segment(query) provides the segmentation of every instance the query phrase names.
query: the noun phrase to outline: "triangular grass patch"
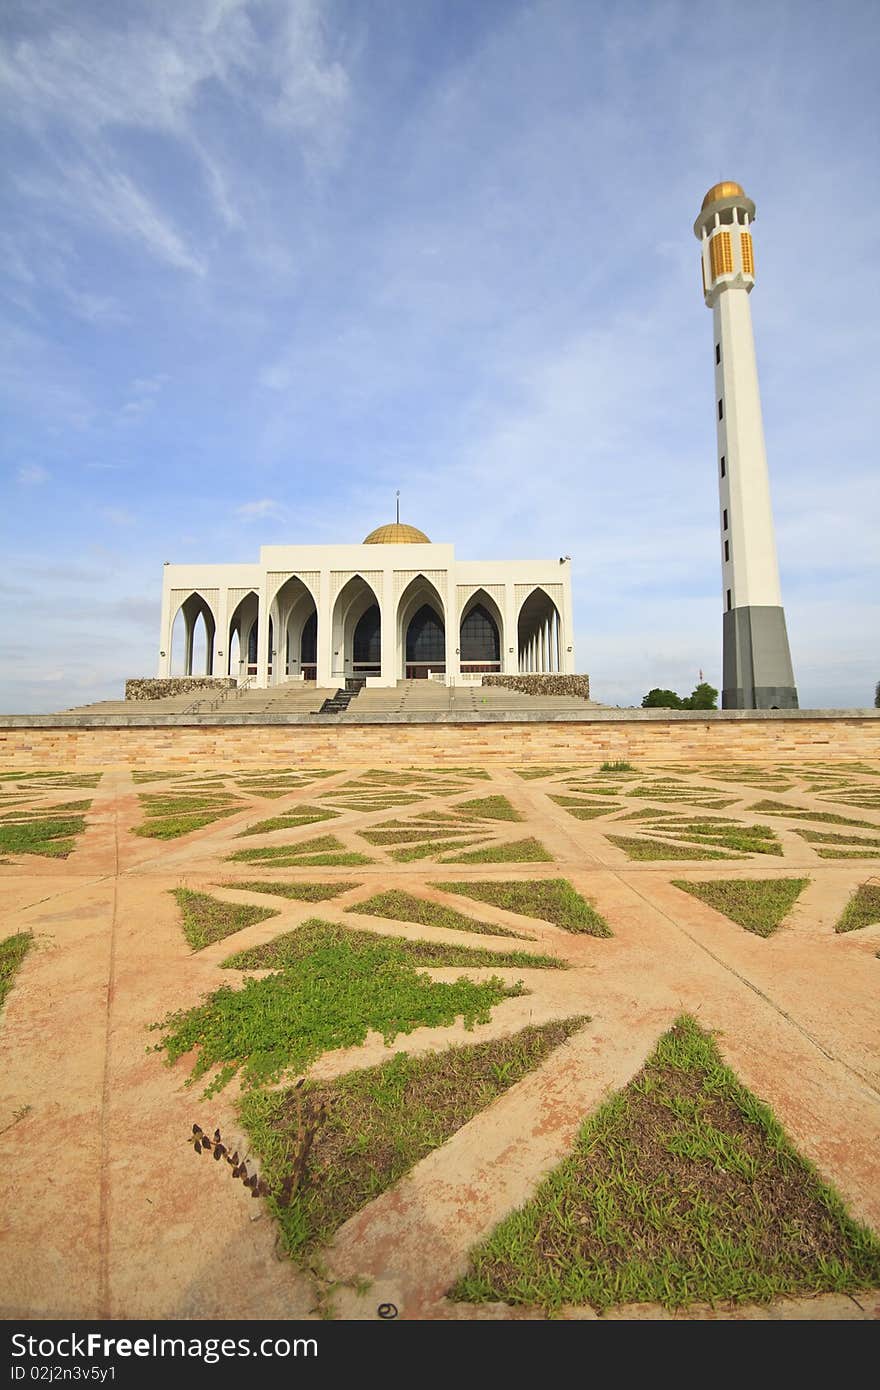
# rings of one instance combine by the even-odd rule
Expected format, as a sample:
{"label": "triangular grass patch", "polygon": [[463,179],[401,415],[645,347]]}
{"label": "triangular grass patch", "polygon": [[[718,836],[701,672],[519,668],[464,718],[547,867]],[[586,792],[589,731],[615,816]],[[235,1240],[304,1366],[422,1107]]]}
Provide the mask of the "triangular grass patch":
{"label": "triangular grass patch", "polygon": [[0,941],[0,1011],[12,986],[14,978],[33,942],[33,938],[31,932],[19,932]]}
{"label": "triangular grass patch", "polygon": [[26,822],[7,823],[0,826],[0,853],[31,854],[51,858],[65,858],[75,849],[75,838],[85,830],[85,819],[81,816],[30,819]]}
{"label": "triangular grass patch", "polygon": [[630,860],[642,862],[649,861],[690,860],[730,860],[744,857],[743,855],[722,853],[712,849],[691,848],[684,845],[664,842],[658,840],[608,835],[609,841],[624,851]]}
{"label": "triangular grass patch", "polygon": [[277,915],[279,910],[266,907],[226,903],[208,894],[181,888],[171,891],[181,910],[181,924],[185,937],[193,950],[200,950],[245,928]]}
{"label": "triangular grass patch", "polygon": [[796,1151],[767,1107],[746,1090],[723,1062],[713,1040],[685,1016],[663,1038],[640,1074],[585,1122],[571,1155],[545,1180],[527,1205],[507,1218],[471,1255],[469,1268],[450,1293],[458,1301],[538,1305],[550,1313],[566,1304],[599,1307],[648,1301],[674,1308],[700,1301],[765,1301],[776,1296],[855,1291],[880,1284],[880,1241],[850,1218],[838,1196]]}
{"label": "triangular grass patch", "polygon": [[469,816],[475,816],[481,819],[485,819],[518,822],[524,819],[505,796],[497,794],[491,796],[473,799],[456,804],[456,809]]}
{"label": "triangular grass patch", "polygon": [[469,1028],[479,1022],[489,1022],[493,1005],[524,992],[521,984],[505,986],[497,976],[476,983],[463,978],[453,982],[436,982],[410,962],[395,958],[381,936],[366,946],[342,929],[339,940],[319,946],[284,970],[258,978],[249,977],[239,989],[223,985],[198,1006],[172,1014],[154,1027],[164,1031],[156,1050],[166,1050],[169,1063],[198,1047],[190,1082],[219,1067],[204,1095],[220,1091],[239,1071],[245,1088],[278,1080],[288,1070],[301,1071],[325,1051],[362,1045],[370,1031],[378,1032],[388,1044],[419,1027],[451,1026],[458,1018]]}
{"label": "triangular grass patch", "polygon": [[348,851],[334,835],[325,835],[305,842],[237,851],[227,857],[227,862],[265,863],[277,867],[350,866],[369,864],[373,862],[369,857],[354,851]]}
{"label": "triangular grass patch", "polygon": [[880,884],[864,883],[855,890],[835,928],[836,933],[843,933],[873,925],[880,924]]}
{"label": "triangular grass patch", "polygon": [[313,919],[300,927],[254,947],[240,951],[222,962],[222,968],[247,969],[289,969],[318,950],[333,947],[341,943],[371,949],[378,943],[382,943],[383,959],[410,962],[426,968],[451,966],[567,969],[567,963],[555,957],[518,951],[497,951],[454,943],[436,943],[425,940],[386,936],[375,932]]}
{"label": "triangular grass patch", "polygon": [[762,937],[768,937],[777,929],[792,907],[800,894],[809,883],[809,879],[794,879],[782,878],[755,880],[747,879],[698,882],[673,880],[673,885],[699,899],[747,930]]}
{"label": "triangular grass patch", "polygon": [[390,890],[373,896],[346,908],[347,912],[371,915],[392,920],[480,934],[488,934],[529,939],[506,928],[472,918],[440,903],[399,890]]}
{"label": "triangular grass patch", "polygon": [[564,879],[521,881],[478,881],[438,882],[430,885],[443,891],[490,903],[507,911],[547,921],[569,932],[609,938],[613,934],[604,918]]}
{"label": "triangular grass patch", "polygon": [[289,812],[259,822],[243,830],[236,838],[267,833],[281,829],[287,829],[335,818],[339,813],[333,810],[311,806],[298,806]]}
{"label": "triangular grass patch", "polygon": [[[550,1054],[589,1021],[585,1018],[573,1018],[524,1029],[509,1037],[446,1049],[415,1058],[402,1052],[382,1065],[349,1073],[329,1083],[308,1081],[300,1088],[281,1093],[252,1092],[242,1099],[239,1113],[261,1164],[261,1173],[273,1192],[268,1202],[279,1222],[284,1246],[291,1258],[302,1259],[308,1251],[326,1244],[340,1226],[366,1204],[384,1192],[510,1088],[543,1063]],[[315,1135],[304,1176],[293,1185],[304,1117]]]}
{"label": "triangular grass patch", "polygon": [[543,844],[533,836],[522,840],[497,844],[490,844],[482,848],[445,856],[440,862],[447,864],[452,863],[488,863],[551,862],[553,857]]}
{"label": "triangular grass patch", "polygon": [[764,800],[749,807],[750,811],[777,815],[790,818],[869,829],[877,829],[875,824],[861,820],[848,818],[830,812],[815,812],[789,806],[785,803],[778,802],[771,800]]}
{"label": "triangular grass patch", "polygon": [[435,858],[449,849],[461,848],[465,845],[480,843],[471,836],[464,839],[436,839],[391,850],[391,857],[398,862],[411,862],[419,859],[430,858]]}
{"label": "triangular grass patch", "polygon": [[341,880],[333,883],[292,883],[279,881],[248,880],[221,883],[216,886],[229,889],[274,895],[293,900],[315,902],[328,900],[360,886],[358,882]]}

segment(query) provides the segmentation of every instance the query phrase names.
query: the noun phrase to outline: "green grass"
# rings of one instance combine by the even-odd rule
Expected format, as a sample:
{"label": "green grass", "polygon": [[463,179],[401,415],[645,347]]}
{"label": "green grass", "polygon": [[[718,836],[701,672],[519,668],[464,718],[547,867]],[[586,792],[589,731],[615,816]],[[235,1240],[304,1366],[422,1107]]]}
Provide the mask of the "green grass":
{"label": "green grass", "polygon": [[623,772],[632,773],[636,773],[637,769],[627,761],[619,759],[617,760],[604,761],[600,766],[599,773],[618,773]]}
{"label": "green grass", "polygon": [[193,950],[200,950],[247,927],[278,915],[278,910],[256,906],[226,903],[207,894],[179,888],[171,891],[181,910],[181,924],[185,937]]}
{"label": "green grass", "polygon": [[768,937],[777,929],[810,880],[781,878],[769,880],[721,880],[702,882],[673,880],[673,885],[699,899],[747,930],[761,937]]}
{"label": "green grass", "polygon": [[519,813],[505,796],[498,794],[456,803],[456,809],[467,816],[485,819],[518,822],[523,821],[523,816]]}
{"label": "green grass", "polygon": [[387,949],[386,960],[409,962],[426,968],[451,966],[512,968],[567,969],[567,963],[555,957],[518,951],[497,952],[484,948],[416,939],[389,937],[344,925],[312,920],[302,926],[259,945],[239,952],[222,962],[223,968],[248,969],[289,969],[319,950],[346,944],[359,948],[370,948],[380,941]]}
{"label": "green grass", "polygon": [[216,886],[250,892],[270,894],[294,900],[316,902],[328,900],[360,886],[356,881],[341,881],[330,883],[287,883],[280,881],[249,880],[221,883]]}
{"label": "green grass", "polygon": [[533,836],[519,841],[488,845],[482,848],[448,855],[442,858],[440,862],[445,864],[462,863],[552,862],[553,857],[543,844]]}
{"label": "green grass", "polygon": [[582,1127],[571,1155],[541,1184],[531,1201],[507,1218],[470,1256],[470,1267],[449,1294],[455,1300],[537,1305],[551,1315],[567,1304],[605,1309],[619,1303],[658,1302],[671,1309],[699,1302],[763,1302],[776,1296],[855,1291],[880,1284],[880,1241],[850,1218],[840,1198],[796,1151],[768,1108],[745,1089],[722,1061],[714,1041],[685,1016],[664,1036],[638,1077],[593,1114]]}
{"label": "green grass", "polygon": [[412,862],[423,858],[436,857],[449,849],[462,848],[463,843],[474,843],[473,837],[463,842],[459,839],[445,839],[439,840],[432,840],[419,844],[399,848],[391,851],[391,857],[398,862]]}
{"label": "green grass", "polygon": [[520,778],[527,780],[547,778],[575,771],[575,768],[569,765],[557,765],[559,766],[539,767],[524,769],[513,769]]}
{"label": "green grass", "polygon": [[875,824],[861,820],[847,818],[833,813],[808,811],[787,806],[786,804],[769,800],[764,800],[749,807],[750,811],[779,815],[794,819],[798,819],[870,829],[877,829]]}
{"label": "green grass", "polygon": [[796,829],[794,833],[811,843],[833,844],[847,846],[852,849],[861,848],[869,849],[874,848],[880,848],[880,838],[861,837],[830,832],[819,832],[808,829]]}
{"label": "green grass", "polygon": [[628,858],[635,861],[700,860],[729,860],[745,857],[741,855],[722,853],[715,850],[699,848],[689,848],[683,845],[668,844],[655,840],[608,835],[608,839],[627,854]]}
{"label": "green grass", "polygon": [[771,828],[759,825],[745,826],[732,822],[720,824],[709,819],[671,822],[665,819],[658,827],[644,826],[647,831],[665,835],[675,840],[696,844],[707,844],[716,848],[733,850],[737,852],[782,855],[782,848],[776,834]]}
{"label": "green grass", "polygon": [[[250,1092],[242,1098],[239,1113],[273,1194],[267,1202],[279,1222],[283,1246],[291,1257],[300,1261],[313,1249],[325,1245],[344,1222],[394,1184],[512,1086],[533,1071],[588,1020],[573,1018],[521,1030],[511,1037],[449,1048],[417,1058],[401,1053],[382,1065],[352,1072],[328,1083],[307,1081],[301,1089],[282,1093]],[[327,1116],[317,1128],[304,1180],[286,1203],[278,1196],[290,1174],[298,1141],[300,1107]]]}
{"label": "green grass", "polygon": [[836,933],[843,933],[880,923],[880,885],[867,883],[861,885],[855,890],[835,928]]}
{"label": "green grass", "polygon": [[473,933],[522,938],[521,934],[493,924],[474,919],[436,902],[399,890],[390,890],[375,895],[350,907],[345,911],[379,917],[392,920]]}
{"label": "green grass", "polygon": [[845,850],[829,848],[819,848],[815,851],[819,857],[833,859],[877,859],[880,855],[874,850],[857,851],[853,850]]}
{"label": "green grass", "polygon": [[335,818],[339,813],[332,810],[309,806],[298,806],[295,810],[259,822],[240,832],[238,838],[267,833],[281,829],[287,829]]}
{"label": "green grass", "polygon": [[419,825],[403,829],[386,829],[379,827],[358,832],[362,838],[375,845],[391,845],[413,843],[434,843],[440,834],[446,837],[454,834],[473,839],[474,829],[463,826],[458,831],[447,825],[435,827]]}
{"label": "green grass", "polygon": [[13,985],[14,978],[32,944],[33,939],[31,932],[19,932],[0,941],[0,1011]]}
{"label": "green grass", "polygon": [[520,881],[483,881],[439,882],[429,885],[444,891],[480,901],[488,902],[504,910],[547,921],[566,931],[600,937],[611,937],[613,933],[604,918],[564,879]]}
{"label": "green grass", "polygon": [[170,1015],[156,1027],[164,1032],[156,1050],[165,1049],[169,1065],[195,1047],[198,1052],[188,1081],[193,1082],[215,1067],[219,1068],[204,1095],[214,1094],[239,1073],[245,1088],[276,1081],[287,1071],[300,1072],[325,1051],[362,1045],[370,1031],[378,1032],[388,1044],[421,1026],[449,1026],[461,1018],[467,1028],[489,1020],[492,1007],[504,999],[524,993],[521,985],[505,986],[497,976],[477,983],[464,979],[453,982],[436,982],[409,963],[398,960],[382,937],[369,946],[354,944],[348,936],[337,943],[318,948],[289,968],[258,979],[249,977],[239,989],[224,984],[199,1006]]}
{"label": "green grass", "polygon": [[342,843],[332,834],[312,840],[295,844],[267,847],[251,850],[240,850],[227,857],[228,862],[270,863],[275,867],[351,866],[370,864],[374,861],[368,856],[352,851],[347,851]]}
{"label": "green grass", "polygon": [[47,817],[20,823],[9,823],[0,825],[0,852],[14,854],[29,854],[52,858],[65,858],[75,849],[75,837],[84,831],[86,822],[83,816]]}
{"label": "green grass", "polygon": [[142,824],[134,828],[132,832],[140,837],[167,840],[180,837],[244,809],[243,803],[224,792],[206,794],[199,792],[192,794],[185,787],[182,792],[164,793],[140,793],[139,798],[145,818]]}
{"label": "green grass", "polygon": [[235,807],[208,813],[196,813],[151,819],[132,829],[132,833],[141,837],[162,840],[177,838],[209,825],[221,818],[234,814],[241,807]]}

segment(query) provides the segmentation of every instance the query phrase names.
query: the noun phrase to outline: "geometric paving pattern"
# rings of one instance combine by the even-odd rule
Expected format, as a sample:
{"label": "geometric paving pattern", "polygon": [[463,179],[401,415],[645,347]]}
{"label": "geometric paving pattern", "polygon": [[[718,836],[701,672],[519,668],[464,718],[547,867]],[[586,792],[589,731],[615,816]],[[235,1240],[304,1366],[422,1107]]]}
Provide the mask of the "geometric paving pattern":
{"label": "geometric paving pattern", "polygon": [[[276,1225],[265,1204],[195,1161],[187,1142],[194,1121],[250,1146],[240,1120],[238,1079],[205,1101],[202,1084],[186,1087],[194,1056],[165,1065],[149,1026],[259,972],[224,968],[224,961],[315,921],[373,937],[554,957],[565,969],[483,965],[419,965],[434,982],[500,980],[505,988],[483,1022],[467,1028],[463,1018],[324,1052],[306,1070],[325,1083],[404,1053],[416,1059],[579,1016],[588,1021],[342,1225],[321,1261],[341,1317],[374,1317],[377,1304],[390,1300],[406,1318],[477,1316],[444,1297],[467,1268],[468,1256],[568,1153],[583,1121],[611,1092],[627,1085],[683,1011],[712,1034],[726,1063],[774,1112],[796,1146],[840,1192],[854,1218],[880,1230],[876,1161],[880,1100],[876,1016],[880,922],[836,931],[854,894],[880,885],[880,770],[858,763],[602,767],[579,766],[231,768],[2,775],[0,782],[0,877],[6,906],[2,936],[28,931],[34,940],[0,1016],[0,1150],[10,1177],[4,1316],[70,1317],[307,1316],[316,1308],[315,1277],[276,1257]],[[233,924],[193,952],[182,931],[176,891],[210,895]],[[749,926],[750,899],[783,902],[770,931]],[[533,907],[542,884],[543,898],[578,904],[585,926]],[[749,893],[749,884],[794,881],[797,889]],[[859,1304],[829,1304],[825,1316],[856,1315]],[[741,917],[725,912],[725,883]],[[145,1147],[118,1143],[131,1130]],[[272,1081],[280,1094],[297,1074]]]}

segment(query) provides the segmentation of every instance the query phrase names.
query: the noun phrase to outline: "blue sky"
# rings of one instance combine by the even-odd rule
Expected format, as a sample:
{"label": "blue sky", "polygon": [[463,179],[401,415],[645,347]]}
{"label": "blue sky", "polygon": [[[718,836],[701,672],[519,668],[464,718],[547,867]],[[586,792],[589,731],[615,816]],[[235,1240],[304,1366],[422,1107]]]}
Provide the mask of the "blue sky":
{"label": "blue sky", "polygon": [[636,704],[651,685],[690,690],[699,672],[720,686],[721,610],[710,312],[703,306],[693,221],[706,188],[723,177],[739,180],[757,203],[755,328],[784,598],[802,706],[866,706],[880,673],[877,579],[877,459],[868,407],[877,400],[877,4],[538,0],[5,0],[0,35],[3,130],[3,433],[0,711],[42,711],[120,695],[124,677],[155,673],[162,561],[255,561],[261,543],[355,542],[392,515],[398,486],[403,517],[471,559],[572,555],[578,670],[590,672],[596,699]]}

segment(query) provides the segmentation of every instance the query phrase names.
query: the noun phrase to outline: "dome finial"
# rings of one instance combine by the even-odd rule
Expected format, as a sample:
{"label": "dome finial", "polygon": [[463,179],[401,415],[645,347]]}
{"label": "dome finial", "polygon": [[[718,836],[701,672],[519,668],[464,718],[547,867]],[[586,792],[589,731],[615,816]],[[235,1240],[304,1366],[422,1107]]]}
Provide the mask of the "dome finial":
{"label": "dome finial", "polygon": [[399,504],[400,492],[399,488],[396,492],[396,522],[399,526],[400,522],[400,506]]}

